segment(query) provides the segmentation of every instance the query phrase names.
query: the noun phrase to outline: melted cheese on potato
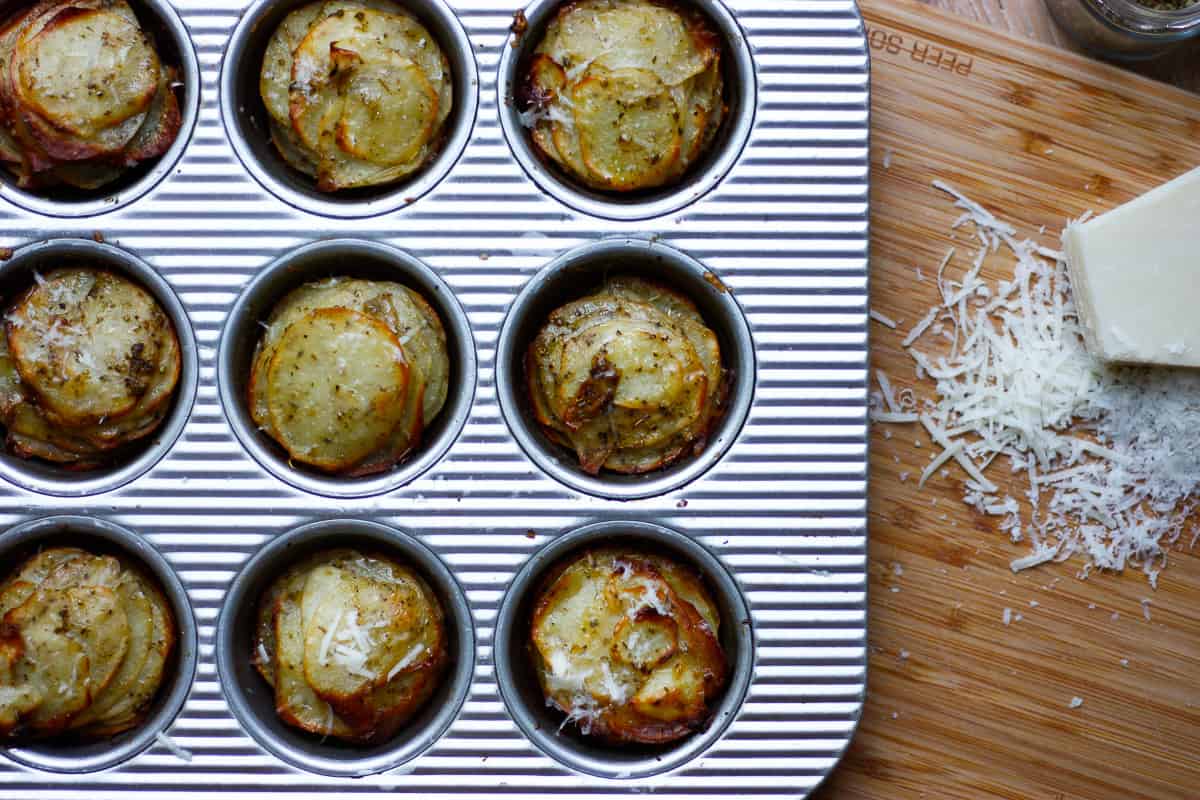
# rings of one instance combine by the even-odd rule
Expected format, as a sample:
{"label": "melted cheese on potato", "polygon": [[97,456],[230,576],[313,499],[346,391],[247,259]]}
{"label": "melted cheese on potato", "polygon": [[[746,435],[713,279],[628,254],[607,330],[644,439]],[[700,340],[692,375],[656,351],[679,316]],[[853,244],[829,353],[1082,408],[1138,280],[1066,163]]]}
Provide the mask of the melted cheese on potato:
{"label": "melted cheese on potato", "polygon": [[254,647],[254,664],[274,689],[278,713],[287,723],[304,730],[353,742],[379,742],[393,735],[422,705],[436,688],[446,664],[443,613],[436,596],[416,573],[393,559],[346,549],[318,553],[299,562],[274,581],[260,600]]}
{"label": "melted cheese on potato", "polygon": [[538,676],[548,702],[566,714],[564,724],[575,723],[582,733],[620,742],[665,743],[682,737],[707,723],[710,705],[725,685],[726,662],[717,637],[717,609],[697,576],[685,567],[660,556],[606,549],[583,553],[554,574],[535,602],[531,628]]}

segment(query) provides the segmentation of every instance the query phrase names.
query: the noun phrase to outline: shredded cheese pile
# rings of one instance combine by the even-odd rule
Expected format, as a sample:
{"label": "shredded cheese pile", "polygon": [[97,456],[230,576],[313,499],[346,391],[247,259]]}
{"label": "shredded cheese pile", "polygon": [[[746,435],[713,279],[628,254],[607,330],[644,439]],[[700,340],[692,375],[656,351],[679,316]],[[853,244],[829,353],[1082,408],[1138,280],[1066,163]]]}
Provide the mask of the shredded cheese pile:
{"label": "shredded cheese pile", "polygon": [[[1078,575],[1085,579],[1092,569],[1119,571],[1130,565],[1140,567],[1154,586],[1171,547],[1190,531],[1193,546],[1200,532],[1193,517],[1200,495],[1200,374],[1175,370],[1110,367],[1088,355],[1071,295],[1064,254],[1018,236],[1015,228],[946,184],[934,182],[963,211],[952,227],[974,234],[974,254],[964,276],[956,280],[945,275],[957,254],[952,248],[936,270],[940,301],[906,334],[902,344],[915,362],[917,378],[935,380],[935,397],[919,403],[910,389],[896,393],[883,371],[875,373],[880,387],[870,398],[875,422],[921,425],[940,449],[921,473],[921,485],[952,459],[966,472],[964,501],[982,513],[999,517],[1014,542],[1030,541],[1032,552],[1010,564],[1015,571],[1081,554],[1086,560]],[[999,458],[1025,481],[1024,503],[1004,492],[985,474]],[[990,282],[980,276],[987,259],[1012,256],[1013,279]]]}

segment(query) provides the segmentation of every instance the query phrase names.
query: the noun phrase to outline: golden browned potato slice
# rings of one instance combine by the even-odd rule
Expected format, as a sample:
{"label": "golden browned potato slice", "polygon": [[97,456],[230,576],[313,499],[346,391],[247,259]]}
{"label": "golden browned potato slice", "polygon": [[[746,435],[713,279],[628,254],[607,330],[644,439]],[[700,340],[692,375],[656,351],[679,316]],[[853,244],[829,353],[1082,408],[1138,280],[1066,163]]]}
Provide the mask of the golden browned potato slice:
{"label": "golden browned potato slice", "polygon": [[403,348],[388,327],[370,316],[340,307],[317,310],[290,326],[282,338],[269,367],[267,400],[274,432],[293,459],[325,469],[337,470],[349,468],[382,445],[402,418],[409,371]]}
{"label": "golden browned potato slice", "polygon": [[409,367],[409,375],[399,420],[386,441],[346,474],[354,476],[368,475],[389,468],[406,455],[418,442],[425,422],[432,420],[440,411],[448,394],[449,368],[445,331],[436,313],[419,294],[398,283],[341,278],[331,278],[304,285],[286,295],[272,312],[252,361],[248,392],[251,413],[258,425],[278,441],[279,436],[268,410],[268,398],[270,393],[269,366],[278,349],[282,332],[297,321],[321,308],[342,308],[357,311],[381,322],[394,334],[404,351]]}
{"label": "golden browned potato slice", "polygon": [[63,563],[88,556],[86,552],[80,549],[71,547],[55,547],[38,552],[25,561],[11,580],[17,582],[28,582],[34,584],[40,584]]}
{"label": "golden browned potato slice", "polygon": [[438,95],[418,65],[410,59],[391,51],[355,70],[343,89],[344,104],[336,126],[336,141],[341,150],[354,157],[377,164],[393,166],[410,163],[432,136],[437,115]]}
{"label": "golden browned potato slice", "polygon": [[293,53],[321,12],[323,3],[319,0],[300,7],[289,13],[275,30],[268,42],[260,75],[260,95],[269,114],[274,122],[281,125],[291,125],[289,87],[292,81],[292,69]]}
{"label": "golden browned potato slice", "polygon": [[353,724],[374,723],[373,689],[409,668],[419,666],[440,649],[440,625],[436,620],[435,604],[425,588],[410,575],[378,563],[363,569],[325,564],[309,572],[302,603],[305,631],[305,678],[313,690]]}
{"label": "golden browned potato slice", "polygon": [[304,642],[300,602],[307,573],[302,572],[290,579],[281,594],[275,612],[275,640],[277,644],[275,664],[275,693],[276,711],[287,723],[313,733],[351,739],[355,737],[354,732],[335,713],[331,706],[315,694],[304,678]]}
{"label": "golden browned potato slice", "polygon": [[182,117],[178,101],[173,86],[178,83],[178,73],[174,67],[164,67],[159,70],[159,79],[153,99],[142,125],[122,153],[122,161],[127,167],[164,154],[174,142],[182,125]]}
{"label": "golden browned potato slice", "polygon": [[666,6],[638,0],[585,0],[569,6],[549,28],[545,40],[537,49],[548,54],[570,73],[593,62],[612,70],[629,68],[652,69],[665,85],[679,84],[702,71],[715,54],[713,43],[699,40],[680,13]]}
{"label": "golden browned potato slice", "polygon": [[[63,635],[64,614],[69,621],[75,599],[69,591],[44,591],[38,590],[21,605],[9,611],[4,618],[4,624],[21,640],[23,656],[13,669],[13,686],[29,685],[41,698],[39,705],[28,714],[28,725],[41,732],[55,732],[63,729],[72,717],[86,707],[91,699],[89,678],[92,673],[86,641]],[[9,716],[1,711],[0,716]]]}
{"label": "golden browned potato slice", "polygon": [[41,587],[49,589],[67,589],[73,587],[97,586],[112,589],[117,585],[122,568],[120,563],[115,557],[86,554],[72,558],[65,558],[50,571],[40,583]]}
{"label": "golden browned potato slice", "polygon": [[669,288],[643,279],[624,276],[610,279],[602,291],[555,310],[526,352],[526,373],[534,415],[552,439],[576,451],[583,470],[595,473],[602,468],[633,474],[659,468],[704,445],[709,430],[722,409],[725,380],[718,341],[690,301]]}
{"label": "golden browned potato slice", "polygon": [[532,623],[532,641],[539,660],[535,664],[547,701],[563,711],[583,732],[614,741],[659,744],[679,739],[707,723],[710,704],[724,687],[727,664],[716,637],[716,607],[692,571],[664,558],[614,550],[589,551],[552,573],[535,605]]}
{"label": "golden browned potato slice", "polygon": [[624,69],[608,72],[593,68],[573,90],[574,111],[582,158],[594,178],[616,189],[644,188],[661,184],[670,174],[680,152],[680,113],[666,88],[652,72],[635,69]]}
{"label": "golden browned potato slice", "polygon": [[111,736],[133,727],[144,718],[146,709],[157,694],[162,683],[166,666],[177,642],[177,628],[173,612],[166,598],[154,581],[136,570],[130,570],[129,574],[138,582],[142,593],[149,603],[152,623],[152,629],[145,660],[137,677],[130,690],[116,699],[115,703],[105,711],[104,719],[89,727],[88,734],[95,736]]}
{"label": "golden browned potato slice", "polygon": [[387,0],[360,2],[331,2],[305,5],[288,16],[270,39],[260,75],[260,92],[272,120],[292,128],[292,135],[272,134],[282,157],[292,166],[317,178],[319,190],[328,191],[392,182],[423,165],[437,147],[437,135],[451,110],[453,93],[447,60],[433,38],[406,10]]}
{"label": "golden browned potato slice", "polygon": [[155,628],[150,599],[143,590],[141,582],[134,573],[126,570],[118,578],[115,589],[118,601],[127,619],[128,625],[128,647],[116,673],[106,688],[94,694],[92,704],[72,720],[69,727],[76,729],[95,724],[104,724],[115,707],[133,691],[149,656],[154,637]]}
{"label": "golden browned potato slice", "polygon": [[131,411],[154,378],[154,364],[171,323],[146,290],[112,273],[86,269],[56,270],[30,289],[7,317],[8,342],[22,381],[35,392],[50,419],[70,424],[90,424],[116,418]]}
{"label": "golden browned potato slice", "polygon": [[317,167],[315,154],[305,148],[289,123],[279,123],[273,119],[269,123],[272,142],[286,163],[294,169],[315,178]]}
{"label": "golden browned potato slice", "polygon": [[56,14],[35,37],[19,46],[15,63],[24,99],[53,125],[78,136],[90,137],[146,110],[158,88],[159,66],[157,53],[135,20],[114,11],[68,6]]}

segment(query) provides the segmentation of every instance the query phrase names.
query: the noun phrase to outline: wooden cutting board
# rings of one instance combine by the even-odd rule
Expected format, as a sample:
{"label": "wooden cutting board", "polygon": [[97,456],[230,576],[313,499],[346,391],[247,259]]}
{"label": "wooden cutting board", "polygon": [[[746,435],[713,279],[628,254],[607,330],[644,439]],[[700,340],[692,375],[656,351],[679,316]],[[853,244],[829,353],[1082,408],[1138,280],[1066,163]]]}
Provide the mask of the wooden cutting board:
{"label": "wooden cutting board", "polygon": [[[1028,551],[961,503],[963,474],[956,466],[918,492],[915,479],[930,457],[928,437],[916,427],[876,426],[872,434],[870,688],[860,731],[841,768],[816,795],[824,800],[1001,797],[1016,800],[1195,799],[1200,797],[1200,551],[1176,553],[1154,591],[1137,569],[1077,580],[1078,561],[1013,574],[1008,562]],[[899,341],[935,300],[934,271],[950,245],[960,250],[948,273],[961,275],[973,250],[965,232],[952,239],[949,227],[959,213],[930,182],[943,179],[1017,225],[1021,233],[1055,247],[1062,223],[1091,209],[1100,213],[1200,164],[1200,98],[1096,62],[976,26],[906,0],[865,0],[873,67],[872,307],[901,323],[899,332],[872,324],[872,366],[885,371],[895,385],[929,397],[932,385],[919,381]],[[1000,259],[984,274],[994,280],[1012,265]],[[1200,251],[1200,224],[1188,232]]]}

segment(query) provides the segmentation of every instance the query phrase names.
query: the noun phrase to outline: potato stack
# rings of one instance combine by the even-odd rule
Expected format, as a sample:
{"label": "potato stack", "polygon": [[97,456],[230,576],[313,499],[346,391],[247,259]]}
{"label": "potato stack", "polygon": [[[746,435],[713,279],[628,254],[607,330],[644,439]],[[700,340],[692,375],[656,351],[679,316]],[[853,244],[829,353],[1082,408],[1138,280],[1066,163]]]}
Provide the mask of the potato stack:
{"label": "potato stack", "polygon": [[551,575],[536,602],[531,623],[531,635],[539,680],[549,704],[562,711],[581,733],[620,743],[662,744],[678,739],[706,725],[711,715],[711,705],[725,686],[727,672],[726,659],[717,637],[720,621],[716,606],[700,578],[690,569],[662,556],[608,549],[586,552]]}
{"label": "potato stack", "polygon": [[182,123],[175,88],[179,77],[175,68],[162,63],[154,42],[125,0],[43,0],[12,13],[0,26],[0,160],[15,174],[21,187],[38,187],[64,183],[82,189],[95,189],[116,180],[128,169],[163,154],[175,140]]}
{"label": "potato stack", "polygon": [[725,114],[720,38],[699,12],[646,0],[583,0],[566,4],[548,26],[528,65],[521,101],[524,124],[531,128],[534,144],[547,157],[583,184],[594,189],[624,192],[674,184],[708,151]]}
{"label": "potato stack", "polygon": [[319,191],[332,191],[391,183],[417,170],[435,155],[440,144],[442,129],[452,107],[453,91],[449,64],[435,39],[412,15],[390,0],[351,1],[313,2],[288,14],[268,42],[261,71],[260,94],[270,118],[272,140],[284,160],[297,170],[316,178]]}
{"label": "potato stack", "polygon": [[421,295],[398,283],[335,277],[304,285],[288,294],[273,310],[252,361],[247,398],[252,417],[260,429],[282,446],[292,460],[330,473],[358,477],[385,471],[399,462],[418,444],[425,426],[440,412],[448,393],[449,365],[445,334],[440,318]]}
{"label": "potato stack", "polygon": [[620,473],[642,473],[663,467],[703,448],[710,430],[723,412],[726,381],[718,339],[689,299],[666,286],[626,275],[610,279],[600,291],[555,310],[532,343],[526,356],[526,374],[533,411],[548,438],[575,451],[583,470],[594,475],[605,469]]}
{"label": "potato stack", "polygon": [[157,693],[177,638],[173,612],[156,584],[137,569],[112,556],[95,556],[77,548],[49,548],[30,558],[0,586],[0,736],[28,738],[67,733],[90,740],[109,737],[140,724]]}
{"label": "potato stack", "polygon": [[355,743],[376,743],[389,738],[425,703],[438,686],[447,660],[442,609],[435,595],[416,573],[393,559],[346,549],[319,553],[294,565],[277,578],[260,600],[252,663],[274,690],[277,713],[285,722],[302,730]]}
{"label": "potato stack", "polygon": [[42,275],[5,313],[5,334],[0,337],[0,419],[7,431],[6,444],[11,453],[28,458],[39,458],[77,470],[95,468],[122,454],[125,448],[158,430],[170,408],[181,372],[181,352],[175,328],[158,303],[146,290],[123,277],[98,269],[68,268]]}

